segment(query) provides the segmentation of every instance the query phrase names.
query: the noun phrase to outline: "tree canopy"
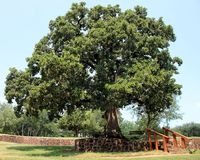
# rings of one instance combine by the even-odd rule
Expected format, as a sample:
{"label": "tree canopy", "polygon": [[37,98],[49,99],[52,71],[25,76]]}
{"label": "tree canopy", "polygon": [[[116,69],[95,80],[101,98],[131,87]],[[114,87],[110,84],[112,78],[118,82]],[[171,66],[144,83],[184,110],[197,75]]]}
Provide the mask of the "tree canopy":
{"label": "tree canopy", "polygon": [[75,109],[95,109],[99,108],[105,111],[105,117],[108,122],[107,128],[111,132],[119,132],[116,109],[129,105],[136,106],[139,113],[158,112],[162,112],[172,104],[173,100],[173,96],[181,94],[181,85],[177,84],[173,76],[178,73],[178,67],[182,62],[180,58],[170,56],[169,49],[170,43],[175,41],[175,36],[172,26],[165,24],[162,18],[157,19],[148,17],[146,8],[137,6],[133,9],[122,11],[118,5],[114,6],[109,5],[105,7],[98,5],[92,8],[87,8],[85,2],[71,4],[71,8],[64,16],[60,16],[55,19],[50,21],[49,26],[50,32],[37,43],[31,57],[27,58],[27,67],[22,71],[12,67],[7,77],[5,93],[7,101],[12,103],[13,99],[17,103],[16,112],[19,115],[25,112],[32,115],[37,115],[39,110],[46,109],[50,118],[59,117],[65,109],[69,114]]}

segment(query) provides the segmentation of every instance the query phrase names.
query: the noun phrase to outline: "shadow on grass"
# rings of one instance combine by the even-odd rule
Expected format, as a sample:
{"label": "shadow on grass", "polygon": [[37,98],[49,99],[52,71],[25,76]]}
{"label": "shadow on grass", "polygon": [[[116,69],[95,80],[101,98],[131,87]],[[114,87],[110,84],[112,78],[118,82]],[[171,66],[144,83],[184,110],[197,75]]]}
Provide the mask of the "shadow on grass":
{"label": "shadow on grass", "polygon": [[12,146],[14,147],[9,147],[6,149],[10,150],[21,151],[22,153],[23,154],[29,156],[45,156],[43,157],[58,156],[65,157],[74,156],[82,154],[83,153],[75,151],[74,147],[72,146]]}

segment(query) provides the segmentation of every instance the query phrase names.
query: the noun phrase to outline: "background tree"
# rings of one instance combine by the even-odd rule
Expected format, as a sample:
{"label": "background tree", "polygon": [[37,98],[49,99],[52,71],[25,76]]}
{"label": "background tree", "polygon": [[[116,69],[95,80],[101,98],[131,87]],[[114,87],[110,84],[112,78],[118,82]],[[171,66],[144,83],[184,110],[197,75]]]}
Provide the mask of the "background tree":
{"label": "background tree", "polygon": [[85,121],[83,122],[84,126],[84,130],[83,131],[85,135],[90,136],[96,136],[101,135],[101,134],[104,130],[105,123],[106,125],[105,119],[102,118],[103,114],[104,113],[100,110],[99,109],[95,110],[89,110],[85,112]]}
{"label": "background tree", "polygon": [[0,133],[9,134],[13,134],[15,131],[15,126],[17,118],[14,113],[13,111],[13,107],[11,105],[4,103],[0,103]]}
{"label": "background tree", "polygon": [[38,117],[36,117],[29,115],[28,116],[24,115],[19,118],[16,117],[14,111],[14,107],[8,104],[4,103],[0,103],[0,133],[7,134],[23,135],[32,136],[53,136],[58,135],[59,130],[58,127],[58,126],[55,121],[50,121],[46,110],[40,111],[39,112]]}
{"label": "background tree", "polygon": [[76,109],[76,110],[69,114],[65,113],[63,117],[59,119],[58,123],[61,129],[73,131],[75,137],[82,136],[94,136],[97,134],[99,135],[100,132],[103,132],[104,127],[105,123],[104,119],[102,117],[102,112],[99,110],[91,110],[83,111],[79,109]]}
{"label": "background tree", "polygon": [[182,119],[183,115],[184,114],[180,112],[180,107],[177,103],[177,101],[174,97],[174,100],[170,108],[166,109],[160,116],[160,120],[163,124],[165,127],[169,127],[170,129],[170,121],[175,120]]}
{"label": "background tree", "polygon": [[105,120],[102,118],[103,112],[99,110],[89,110],[83,111],[79,109],[77,109],[69,115],[66,112],[63,117],[58,120],[50,120],[48,114],[47,110],[43,110],[38,112],[38,116],[36,117],[31,115],[27,115],[23,114],[22,116],[18,118],[15,114],[14,111],[14,107],[8,104],[4,103],[0,103],[0,133],[7,134],[12,134],[26,136],[45,136],[49,137],[54,136],[72,136],[72,132],[74,136],[78,136],[78,134],[82,136],[93,136],[98,134],[98,135],[103,131],[105,123]]}
{"label": "background tree", "polygon": [[15,124],[15,130],[16,134],[20,135],[29,136],[57,136],[59,131],[59,130],[58,126],[55,121],[50,121],[49,118],[48,114],[46,110],[41,110],[43,111],[39,111],[38,116],[39,117],[37,117],[30,115],[24,115],[17,119],[16,123]]}
{"label": "background tree", "polygon": [[186,136],[191,137],[200,137],[200,123],[196,123],[192,122],[190,123],[186,123],[182,125],[174,127],[173,129],[178,132]]}
{"label": "background tree", "polygon": [[[178,106],[176,98],[174,96],[174,100],[170,107],[162,111],[164,112],[152,112],[154,111],[145,112],[142,114],[139,112],[138,111],[137,107],[134,109],[133,110],[132,114],[137,117],[137,119],[136,123],[138,127],[139,130],[145,130],[145,128],[152,128],[156,130],[159,130],[161,128],[160,125],[164,125],[166,127],[170,127],[169,123],[173,120],[182,119],[182,114],[180,112],[180,106]],[[130,107],[129,111],[131,109]]]}
{"label": "background tree", "polygon": [[127,138],[138,138],[134,135],[131,135],[130,132],[133,131],[138,131],[138,127],[136,123],[132,121],[124,120],[123,119],[120,123],[120,127],[123,135]]}
{"label": "background tree", "polygon": [[85,118],[85,113],[80,110],[81,109],[76,109],[76,110],[69,114],[65,113],[63,117],[58,121],[58,123],[61,129],[65,129],[70,130],[74,132],[74,136],[77,137],[78,137],[81,131],[85,128],[84,124]]}
{"label": "background tree", "polygon": [[137,109],[141,114],[151,112],[162,112],[172,104],[174,95],[179,95],[181,86],[176,83],[173,75],[178,73],[177,66],[183,62],[178,57],[172,58],[168,49],[170,42],[175,42],[175,36],[171,26],[165,24],[161,18],[157,19],[148,17],[146,9],[138,6],[134,8],[122,12],[118,5],[104,7],[99,5],[90,9],[86,7],[84,2],[77,4],[73,4],[70,11],[63,16],[59,16],[54,20],[50,21],[49,26],[50,32],[44,37],[36,45],[32,56],[27,59],[28,67],[23,71],[12,68],[7,78],[5,93],[8,102],[16,101],[17,105],[16,111],[19,115],[24,112],[37,116],[39,110],[47,109],[50,119],[60,117],[65,109],[69,114],[78,108],[100,109],[105,111],[104,117],[107,121],[105,129],[105,135],[109,137],[122,137],[117,117],[118,109],[129,105],[138,106]]}

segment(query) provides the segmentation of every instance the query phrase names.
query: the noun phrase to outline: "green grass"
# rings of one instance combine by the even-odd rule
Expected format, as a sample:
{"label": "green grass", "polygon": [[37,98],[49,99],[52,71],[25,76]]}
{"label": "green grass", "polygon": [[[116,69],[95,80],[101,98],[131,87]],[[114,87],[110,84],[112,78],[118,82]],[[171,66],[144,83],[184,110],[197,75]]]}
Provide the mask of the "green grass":
{"label": "green grass", "polygon": [[74,148],[69,146],[36,146],[20,144],[4,142],[0,142],[0,160],[100,160],[98,159],[105,160],[111,159],[124,160],[144,160],[148,159],[155,160],[200,160],[200,150],[191,155],[172,155],[167,153],[154,151],[152,152],[140,152],[110,153],[91,153],[93,152],[83,153],[74,151]]}

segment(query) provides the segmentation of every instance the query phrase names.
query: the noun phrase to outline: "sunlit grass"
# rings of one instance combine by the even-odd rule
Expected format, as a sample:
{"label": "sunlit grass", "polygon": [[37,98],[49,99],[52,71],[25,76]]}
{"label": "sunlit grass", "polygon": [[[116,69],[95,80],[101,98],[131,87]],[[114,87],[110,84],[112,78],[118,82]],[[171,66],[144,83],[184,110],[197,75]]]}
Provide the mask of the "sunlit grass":
{"label": "sunlit grass", "polygon": [[74,151],[74,147],[70,146],[37,146],[20,144],[4,142],[0,142],[0,160],[90,160],[109,159],[126,160],[131,160],[129,159],[137,160],[144,160],[148,159],[157,160],[200,160],[200,151],[195,152],[195,154],[189,155],[172,155],[168,153],[165,153],[161,151],[157,152],[158,151],[146,152],[124,152],[102,153],[98,153],[86,152],[88,153],[78,152]]}

